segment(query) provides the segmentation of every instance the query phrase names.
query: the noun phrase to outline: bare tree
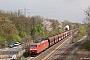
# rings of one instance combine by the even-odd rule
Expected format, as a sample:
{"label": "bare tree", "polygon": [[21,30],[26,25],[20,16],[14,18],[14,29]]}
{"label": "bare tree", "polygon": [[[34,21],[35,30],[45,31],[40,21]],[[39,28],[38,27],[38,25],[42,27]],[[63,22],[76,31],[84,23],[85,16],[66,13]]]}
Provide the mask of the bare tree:
{"label": "bare tree", "polygon": [[88,7],[85,12],[86,17],[84,21],[84,22],[86,26],[86,31],[89,38],[90,40],[90,7]]}

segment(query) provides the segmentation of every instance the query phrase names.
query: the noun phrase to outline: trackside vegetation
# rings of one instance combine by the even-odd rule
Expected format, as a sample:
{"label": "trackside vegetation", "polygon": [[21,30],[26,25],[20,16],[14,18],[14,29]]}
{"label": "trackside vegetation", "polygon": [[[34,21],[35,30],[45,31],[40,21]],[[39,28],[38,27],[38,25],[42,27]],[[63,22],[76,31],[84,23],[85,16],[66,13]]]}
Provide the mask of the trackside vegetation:
{"label": "trackside vegetation", "polygon": [[79,29],[79,34],[77,35],[79,35],[78,39],[82,37],[83,35],[87,35],[87,37],[86,41],[82,44],[81,44],[79,49],[78,50],[71,59],[68,60],[90,60],[90,7],[89,7],[83,12],[85,12],[85,16],[86,16],[84,21],[84,25],[82,25]]}
{"label": "trackside vegetation", "polygon": [[87,40],[86,42],[82,44],[82,47],[88,50],[89,52],[90,50],[90,40]]}
{"label": "trackside vegetation", "polygon": [[77,40],[79,40],[84,36],[86,35],[86,30],[85,25],[81,25],[78,31],[78,35]]}
{"label": "trackside vegetation", "polygon": [[[84,10],[85,14],[86,17],[84,21],[86,29],[87,37],[88,37],[86,42],[82,44],[82,48],[83,47],[88,50],[90,51],[90,8],[89,6],[86,10],[85,12]],[[90,56],[90,55],[89,54],[89,56]]]}
{"label": "trackside vegetation", "polygon": [[[57,21],[59,20],[54,19],[42,18],[44,17],[36,16],[31,16],[27,17],[22,14],[20,14],[17,12],[9,12],[8,10],[8,12],[1,10],[0,11],[0,48],[6,44],[7,46],[8,44],[13,42],[13,43],[17,41],[23,42],[27,41],[25,42],[31,42],[33,39],[33,35],[36,41],[37,40],[38,40],[44,37],[46,37],[57,33],[58,31],[57,26],[58,28],[58,25],[62,26],[59,24],[62,24]],[[50,21],[48,22],[52,24],[49,26],[48,25],[47,23],[44,27],[43,22],[45,20]],[[47,28],[47,26],[51,28],[52,28],[52,31],[48,31]],[[28,38],[29,37],[31,38]]]}

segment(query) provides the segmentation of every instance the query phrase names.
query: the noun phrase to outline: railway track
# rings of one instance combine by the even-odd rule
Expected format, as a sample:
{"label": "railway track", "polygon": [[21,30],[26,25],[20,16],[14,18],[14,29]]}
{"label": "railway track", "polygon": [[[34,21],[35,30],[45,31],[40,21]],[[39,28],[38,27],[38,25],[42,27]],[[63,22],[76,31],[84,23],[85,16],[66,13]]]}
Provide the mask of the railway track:
{"label": "railway track", "polygon": [[59,56],[54,60],[66,60],[67,58],[74,49],[81,44],[86,41],[86,39],[85,41],[86,37],[87,36],[83,37],[83,39],[79,41],[76,43],[75,43],[67,49]]}
{"label": "railway track", "polygon": [[24,60],[31,60],[35,57],[28,57]]}
{"label": "railway track", "polygon": [[[65,45],[67,41],[71,41],[72,38],[72,36],[68,36],[67,38],[64,39],[65,39],[59,42],[57,44],[54,45],[53,46],[45,50],[45,51],[42,52],[40,54],[35,57],[28,57],[26,60],[50,60],[51,56],[54,55],[61,48],[62,49],[63,46],[65,46]],[[64,51],[56,58],[54,60],[65,60],[70,53],[70,51],[72,51],[74,48],[75,47],[79,45],[80,42],[79,43],[74,44],[70,47]],[[58,47],[57,46],[58,46]],[[57,47],[57,48],[56,47]],[[61,58],[61,59],[60,59]]]}
{"label": "railway track", "polygon": [[55,54],[60,48],[64,47],[67,42],[71,40],[69,39],[73,38],[71,36],[67,38],[66,37],[65,41],[56,48],[48,55],[44,58],[41,60],[49,60],[51,56]]}
{"label": "railway track", "polygon": [[[29,57],[26,60],[47,60],[50,56],[53,55],[55,52],[57,52],[60,47],[63,47],[63,45],[73,37],[70,36],[60,41],[61,41],[51,47],[40,53],[38,56],[31,58],[31,57]],[[58,46],[58,47],[57,46]],[[57,48],[56,48],[57,47]]]}

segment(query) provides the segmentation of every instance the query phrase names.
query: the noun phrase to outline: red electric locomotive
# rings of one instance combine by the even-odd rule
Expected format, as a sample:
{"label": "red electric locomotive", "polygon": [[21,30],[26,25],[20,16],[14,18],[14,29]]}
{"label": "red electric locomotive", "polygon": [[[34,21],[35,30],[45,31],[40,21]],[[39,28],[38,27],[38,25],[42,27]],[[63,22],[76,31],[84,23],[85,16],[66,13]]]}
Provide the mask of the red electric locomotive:
{"label": "red electric locomotive", "polygon": [[32,43],[30,45],[30,52],[31,54],[35,54],[39,53],[45,49],[48,48],[49,45],[48,40],[43,40],[38,42]]}

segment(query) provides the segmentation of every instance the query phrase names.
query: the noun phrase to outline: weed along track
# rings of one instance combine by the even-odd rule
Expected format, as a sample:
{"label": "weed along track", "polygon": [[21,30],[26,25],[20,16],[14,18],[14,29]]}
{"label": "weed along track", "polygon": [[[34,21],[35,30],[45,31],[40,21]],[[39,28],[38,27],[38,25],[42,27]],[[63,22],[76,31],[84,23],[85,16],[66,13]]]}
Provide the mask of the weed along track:
{"label": "weed along track", "polygon": [[66,60],[67,58],[74,49],[81,44],[86,41],[85,39],[87,38],[85,36],[82,38],[83,39],[75,43],[67,49],[61,54],[59,54],[61,55],[57,57],[56,60]]}

